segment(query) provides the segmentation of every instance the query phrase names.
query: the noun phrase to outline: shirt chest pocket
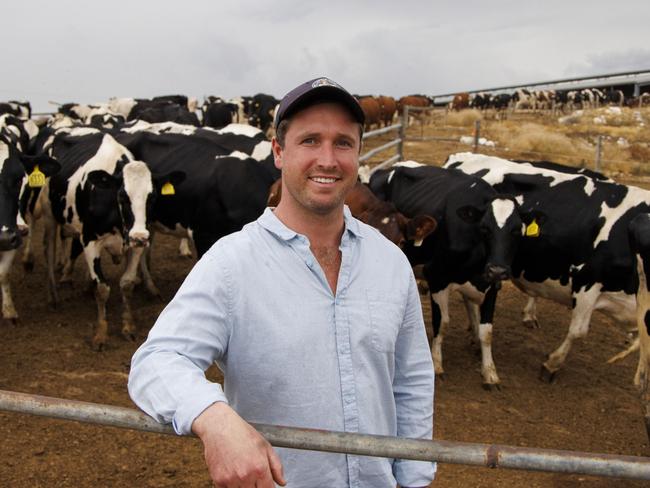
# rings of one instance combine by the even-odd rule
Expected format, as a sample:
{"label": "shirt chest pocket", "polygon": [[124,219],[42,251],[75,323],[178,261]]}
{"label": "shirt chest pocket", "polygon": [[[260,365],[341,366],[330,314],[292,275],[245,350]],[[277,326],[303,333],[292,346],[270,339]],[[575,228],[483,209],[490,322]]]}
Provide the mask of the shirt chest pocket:
{"label": "shirt chest pocket", "polygon": [[370,337],[372,346],[376,351],[388,353],[393,353],[395,349],[395,345],[397,338],[404,316],[403,304],[398,301],[395,297],[391,297],[386,294],[372,290],[367,290],[367,295],[368,315],[370,319]]}

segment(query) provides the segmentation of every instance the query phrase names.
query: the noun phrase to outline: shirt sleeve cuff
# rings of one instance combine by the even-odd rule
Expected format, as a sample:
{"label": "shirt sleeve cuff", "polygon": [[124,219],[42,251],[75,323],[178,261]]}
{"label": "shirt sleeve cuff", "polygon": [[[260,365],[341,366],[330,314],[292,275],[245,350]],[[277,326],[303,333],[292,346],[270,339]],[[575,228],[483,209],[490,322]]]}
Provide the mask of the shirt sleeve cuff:
{"label": "shirt sleeve cuff", "polygon": [[427,487],[435,477],[435,473],[437,467],[436,463],[425,461],[403,460],[394,460],[393,467],[393,473],[400,486],[409,487]]}
{"label": "shirt sleeve cuff", "polygon": [[226,397],[220,385],[216,383],[212,383],[203,386],[199,391],[193,392],[191,398],[186,399],[177,409],[172,420],[172,425],[175,431],[179,435],[188,435],[192,434],[192,425],[195,419],[207,408],[214,403],[221,401],[227,403]]}

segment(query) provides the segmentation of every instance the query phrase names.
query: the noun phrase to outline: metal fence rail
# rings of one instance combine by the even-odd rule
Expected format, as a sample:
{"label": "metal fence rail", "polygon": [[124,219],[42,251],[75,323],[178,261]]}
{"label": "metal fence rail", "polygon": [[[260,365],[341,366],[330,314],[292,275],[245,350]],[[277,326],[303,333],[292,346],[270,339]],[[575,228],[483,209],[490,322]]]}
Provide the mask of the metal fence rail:
{"label": "metal fence rail", "polygon": [[[432,461],[500,468],[650,480],[650,458],[568,451],[446,441],[432,441],[294,428],[260,424],[252,424],[273,446],[281,447],[381,457]],[[160,424],[144,414],[133,409],[0,390],[0,410],[30,414],[164,434],[174,434],[172,426]]]}

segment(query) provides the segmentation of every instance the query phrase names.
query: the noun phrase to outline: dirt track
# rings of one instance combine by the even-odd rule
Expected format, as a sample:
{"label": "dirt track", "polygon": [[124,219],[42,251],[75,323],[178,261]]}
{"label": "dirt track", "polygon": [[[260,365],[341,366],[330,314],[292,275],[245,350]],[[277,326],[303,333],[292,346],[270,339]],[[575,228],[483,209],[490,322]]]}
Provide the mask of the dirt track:
{"label": "dirt track", "polygon": [[[650,455],[637,394],[632,384],[637,359],[633,356],[612,367],[604,361],[627,345],[627,331],[596,314],[589,337],[575,346],[555,385],[544,384],[536,378],[544,356],[560,344],[568,323],[569,311],[546,301],[539,304],[540,330],[527,329],[519,322],[525,298],[506,283],[499,299],[493,343],[495,360],[503,385],[502,391],[487,392],[481,388],[479,351],[471,345],[465,330],[466,319],[459,299],[452,303],[452,324],[443,349],[447,379],[437,384],[435,412],[435,438],[440,439],[634,455]],[[136,343],[125,342],[119,335],[120,302],[116,277],[120,267],[104,262],[114,288],[109,302],[110,344],[103,353],[92,352],[89,345],[95,314],[94,300],[85,283],[84,262],[77,262],[74,286],[62,290],[63,305],[56,311],[47,309],[44,265],[38,245],[36,269],[26,276],[18,264],[14,269],[14,296],[22,325],[1,324],[0,335],[4,352],[0,358],[0,388],[9,390],[132,407],[125,388],[131,355],[143,339],[164,304],[149,298],[144,290],[138,288],[134,294],[139,330]],[[211,486],[203,463],[201,446],[196,440],[127,431],[0,412],[0,486],[120,486]],[[441,464],[435,487],[642,487],[646,483],[572,475],[560,475]],[[162,236],[156,244],[153,261],[154,277],[166,301],[170,298],[193,263],[176,256],[177,241]],[[425,320],[429,320],[428,300],[423,296]]]}

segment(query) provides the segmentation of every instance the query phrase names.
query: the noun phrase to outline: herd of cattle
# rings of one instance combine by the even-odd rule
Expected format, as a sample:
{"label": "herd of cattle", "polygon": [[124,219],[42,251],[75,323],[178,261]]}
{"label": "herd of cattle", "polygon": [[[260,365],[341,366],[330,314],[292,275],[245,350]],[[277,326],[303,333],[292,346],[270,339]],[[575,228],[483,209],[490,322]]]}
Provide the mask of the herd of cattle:
{"label": "herd of cattle", "polygon": [[511,93],[503,93],[493,94],[484,92],[473,94],[465,92],[456,94],[448,106],[452,110],[460,110],[470,108],[481,110],[493,109],[498,112],[524,110],[562,112],[569,112],[580,109],[592,109],[608,105],[636,107],[650,104],[650,93],[644,93],[637,97],[625,97],[623,91],[614,89],[601,90],[596,88],[586,88],[579,90],[536,90],[518,89]]}
{"label": "herd of cattle", "polygon": [[[43,221],[48,275],[48,301],[55,307],[58,302],[58,283],[70,280],[75,260],[83,254],[95,291],[98,315],[92,346],[101,350],[108,338],[105,306],[110,290],[99,260],[104,249],[117,261],[124,255],[127,264],[118,284],[123,298],[122,335],[133,340],[135,329],[130,297],[139,279],[152,295],[160,295],[150,272],[149,256],[155,232],[169,233],[192,241],[199,257],[217,240],[257,218],[281,191],[269,141],[265,133],[273,118],[274,101],[257,95],[246,102],[208,98],[201,109],[202,127],[190,101],[182,97],[162,97],[151,100],[116,99],[96,106],[62,105],[59,112],[38,126],[30,117],[29,106],[12,102],[0,105],[0,275],[3,319],[18,319],[10,294],[9,271],[18,249],[24,242],[23,263],[29,269],[33,264],[30,239],[36,219]],[[574,340],[586,336],[593,311],[600,310],[620,322],[637,326],[640,337],[626,353],[641,350],[635,380],[641,387],[647,431],[650,437],[650,292],[646,276],[650,270],[650,191],[614,182],[601,174],[548,162],[516,161],[469,153],[451,154],[441,168],[406,161],[371,173],[365,182],[359,181],[347,200],[352,213],[401,247],[413,266],[422,265],[430,294],[432,313],[431,348],[436,374],[443,374],[442,342],[449,319],[449,294],[460,291],[482,352],[482,382],[489,389],[501,384],[491,353],[494,308],[502,280],[509,280],[530,297],[523,314],[525,323],[537,324],[535,301],[538,296],[568,305],[572,311],[566,338],[543,365],[543,375],[550,380],[563,365]],[[224,113],[212,108],[226,106],[229,115],[220,129],[208,125]]]}

